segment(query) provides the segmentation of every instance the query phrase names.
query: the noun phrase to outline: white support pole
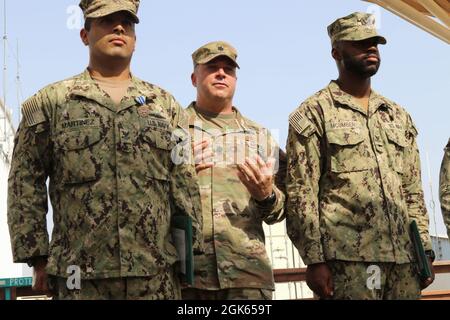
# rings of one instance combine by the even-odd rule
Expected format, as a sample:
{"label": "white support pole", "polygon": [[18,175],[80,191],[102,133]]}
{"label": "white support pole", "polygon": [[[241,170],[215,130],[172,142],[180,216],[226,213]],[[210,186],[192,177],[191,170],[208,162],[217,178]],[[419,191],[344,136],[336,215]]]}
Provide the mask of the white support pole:
{"label": "white support pole", "polygon": [[17,40],[17,66],[16,83],[17,104],[18,103],[19,124],[21,120],[21,98],[20,91],[21,87],[20,70],[20,63],[19,56],[20,58],[19,51],[19,40]]}
{"label": "white support pole", "polygon": [[7,93],[6,95],[7,87],[7,29],[6,0],[4,0],[4,25],[3,46],[4,59],[3,62],[3,101],[4,107],[3,124],[4,130],[3,135],[4,135],[0,140],[6,142],[7,138],[6,136],[7,134],[6,125],[7,125],[6,121],[7,115]]}

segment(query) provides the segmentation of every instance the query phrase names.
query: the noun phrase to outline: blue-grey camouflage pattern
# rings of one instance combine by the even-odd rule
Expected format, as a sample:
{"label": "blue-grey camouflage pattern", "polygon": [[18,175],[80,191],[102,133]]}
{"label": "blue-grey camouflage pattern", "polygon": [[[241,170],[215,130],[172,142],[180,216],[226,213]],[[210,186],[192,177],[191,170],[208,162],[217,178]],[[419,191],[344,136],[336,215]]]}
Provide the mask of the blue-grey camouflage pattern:
{"label": "blue-grey camouflage pattern", "polygon": [[[132,76],[132,84],[119,105],[115,105],[111,98],[94,82],[87,71],[77,76],[48,86],[25,102],[22,109],[24,116],[17,133],[8,183],[8,218],[14,262],[20,263],[37,256],[48,256],[47,273],[61,277],[67,277],[66,269],[72,265],[80,267],[82,279],[91,279],[152,276],[171,268],[178,258],[171,237],[171,216],[176,215],[190,215],[193,219],[195,249],[202,252],[202,221],[199,190],[195,172],[190,164],[173,165],[171,152],[176,143],[188,137],[185,112],[170,94],[158,87]],[[46,225],[47,203],[47,177],[49,181],[48,191],[53,209],[54,227],[50,244]],[[176,129],[178,136],[171,136]]]}

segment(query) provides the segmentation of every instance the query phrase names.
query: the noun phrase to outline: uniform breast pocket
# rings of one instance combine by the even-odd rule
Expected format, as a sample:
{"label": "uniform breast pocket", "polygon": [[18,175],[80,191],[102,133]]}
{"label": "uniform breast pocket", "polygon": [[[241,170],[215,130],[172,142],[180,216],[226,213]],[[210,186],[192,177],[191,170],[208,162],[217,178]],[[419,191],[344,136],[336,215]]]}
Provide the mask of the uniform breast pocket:
{"label": "uniform breast pocket", "polygon": [[337,130],[333,131],[329,131],[327,134],[329,145],[329,158],[331,171],[337,173],[351,172],[368,170],[374,166],[374,159],[370,156],[370,152],[365,142],[365,135],[354,132],[350,132],[345,130]]}
{"label": "uniform breast pocket", "polygon": [[171,159],[171,152],[176,143],[171,141],[171,132],[168,130],[157,129],[150,127],[146,127],[141,134],[144,142],[143,157],[145,163],[147,164],[146,169],[146,176],[160,180],[169,180],[170,169],[173,165]]}
{"label": "uniform breast pocket", "polygon": [[389,158],[392,166],[398,173],[403,174],[404,166],[403,167],[404,152],[407,145],[406,137],[405,136],[405,132],[401,130],[390,129],[386,129],[386,136],[388,141],[387,148]]}
{"label": "uniform breast pocket", "polygon": [[101,175],[101,167],[102,161],[98,146],[97,146],[101,138],[100,128],[92,128],[60,132],[55,139],[55,143],[61,163],[62,177],[63,183],[68,184],[73,184],[84,183],[98,180]]}

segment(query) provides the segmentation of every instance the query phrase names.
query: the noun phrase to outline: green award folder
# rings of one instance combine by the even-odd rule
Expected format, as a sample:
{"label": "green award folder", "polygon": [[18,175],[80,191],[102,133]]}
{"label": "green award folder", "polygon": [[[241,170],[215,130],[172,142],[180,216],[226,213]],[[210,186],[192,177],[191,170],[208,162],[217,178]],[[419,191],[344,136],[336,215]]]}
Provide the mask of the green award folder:
{"label": "green award folder", "polygon": [[172,219],[172,238],[177,251],[180,263],[180,271],[183,276],[187,284],[193,285],[194,281],[194,271],[193,248],[193,243],[192,218],[188,216],[174,216]]}
{"label": "green award folder", "polygon": [[421,240],[420,235],[417,224],[415,220],[413,220],[410,225],[411,237],[413,243],[415,255],[416,257],[418,270],[420,278],[423,280],[430,278],[432,276],[431,269],[428,257],[426,256],[424,248]]}

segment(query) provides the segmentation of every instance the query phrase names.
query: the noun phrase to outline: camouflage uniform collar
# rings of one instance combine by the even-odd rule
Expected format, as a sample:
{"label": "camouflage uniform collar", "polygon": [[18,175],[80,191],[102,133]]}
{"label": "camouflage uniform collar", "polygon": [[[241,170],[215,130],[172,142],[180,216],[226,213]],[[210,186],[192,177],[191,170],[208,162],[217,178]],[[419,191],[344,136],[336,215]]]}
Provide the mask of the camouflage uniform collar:
{"label": "camouflage uniform collar", "polygon": [[243,116],[239,110],[237,108],[233,107],[233,108],[236,112],[236,118],[237,120],[243,128],[245,130],[250,132],[250,131],[254,132],[256,128],[255,127],[250,121],[250,120]]}
{"label": "camouflage uniform collar", "polygon": [[196,119],[195,104],[195,102],[191,102],[187,108],[186,107],[186,112],[188,116],[188,123],[190,127],[195,125],[194,124]]}
{"label": "camouflage uniform collar", "polygon": [[[330,92],[331,96],[333,100],[338,102],[366,115],[367,113],[355,100],[355,98],[341,89],[335,80],[332,80],[329,85],[328,88]],[[392,109],[392,104],[382,96],[372,89],[369,102],[369,109],[370,115],[376,112],[381,106],[385,106]]]}
{"label": "camouflage uniform collar", "polygon": [[376,91],[372,89],[371,95],[370,98],[370,103],[369,110],[374,113],[381,107],[385,107],[392,111],[394,107],[392,103]]}
{"label": "camouflage uniform collar", "polygon": [[105,93],[92,78],[87,68],[83,73],[76,77],[74,85],[68,91],[69,96],[80,96],[88,99],[93,100],[114,112],[119,112],[129,108],[137,104],[136,98],[142,96],[146,97],[146,101],[151,100],[155,97],[148,94],[148,92],[143,85],[141,80],[131,75],[131,84],[127,92],[119,106],[115,105],[113,101]]}
{"label": "camouflage uniform collar", "polygon": [[365,110],[361,107],[359,105],[355,100],[355,98],[341,89],[335,80],[332,80],[329,85],[328,88],[330,92],[332,99],[343,105],[347,106],[355,110],[364,114],[366,114]]}

